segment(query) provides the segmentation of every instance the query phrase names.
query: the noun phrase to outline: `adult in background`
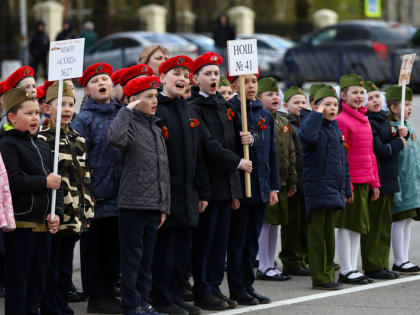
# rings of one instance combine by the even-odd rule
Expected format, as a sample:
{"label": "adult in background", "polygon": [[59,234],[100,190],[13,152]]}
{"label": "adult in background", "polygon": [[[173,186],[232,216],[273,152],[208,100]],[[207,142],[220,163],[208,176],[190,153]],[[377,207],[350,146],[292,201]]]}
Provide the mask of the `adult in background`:
{"label": "adult in background", "polygon": [[[226,53],[227,45],[227,40],[235,40],[236,36],[235,28],[230,24],[228,16],[223,14],[218,17],[216,26],[213,32],[213,38],[215,42],[215,45],[219,54],[221,55],[224,60],[227,60],[227,51]],[[224,68],[227,66],[225,64]],[[225,70],[226,73],[226,69],[222,69]]]}
{"label": "adult in background", "polygon": [[77,38],[77,34],[74,31],[71,23],[69,20],[65,20],[63,23],[63,30],[57,35],[56,40],[57,41],[72,39]]}
{"label": "adult in background", "polygon": [[98,39],[98,36],[96,32],[95,31],[95,26],[93,22],[89,21],[88,21],[83,24],[83,29],[81,33],[80,32],[80,37],[85,38],[85,48],[86,50],[92,46]]}
{"label": "adult in background", "polygon": [[149,66],[153,69],[153,75],[159,77],[159,66],[160,66],[162,62],[166,61],[169,57],[169,53],[168,49],[163,46],[159,45],[150,45],[152,46],[147,46],[141,53],[139,57],[138,64],[145,64]]}
{"label": "adult in background", "polygon": [[49,40],[48,36],[45,32],[45,24],[40,21],[36,23],[36,30],[30,41],[30,46],[29,44],[30,52],[30,65],[34,70],[36,75],[38,72],[38,65],[42,65],[45,76],[47,72],[47,58],[49,47]]}

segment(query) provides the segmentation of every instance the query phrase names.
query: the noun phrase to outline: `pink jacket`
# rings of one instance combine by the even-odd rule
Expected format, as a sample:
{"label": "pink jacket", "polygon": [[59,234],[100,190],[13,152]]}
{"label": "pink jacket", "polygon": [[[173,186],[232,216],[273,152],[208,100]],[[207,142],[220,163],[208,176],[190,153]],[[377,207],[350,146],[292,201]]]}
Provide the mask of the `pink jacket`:
{"label": "pink jacket", "polygon": [[9,187],[9,183],[7,174],[6,169],[4,165],[3,160],[0,153],[0,227],[3,231],[7,231],[14,230],[16,227],[13,209],[11,195]]}
{"label": "pink jacket", "polygon": [[362,107],[357,111],[351,108],[344,102],[342,102],[342,111],[337,117],[337,123],[344,136],[344,141],[347,148],[347,154],[349,165],[350,178],[352,183],[355,184],[368,183],[372,189],[373,187],[380,188],[380,183],[378,175],[377,161],[373,149],[373,137],[371,127],[367,116],[365,115],[367,111],[365,107]]}

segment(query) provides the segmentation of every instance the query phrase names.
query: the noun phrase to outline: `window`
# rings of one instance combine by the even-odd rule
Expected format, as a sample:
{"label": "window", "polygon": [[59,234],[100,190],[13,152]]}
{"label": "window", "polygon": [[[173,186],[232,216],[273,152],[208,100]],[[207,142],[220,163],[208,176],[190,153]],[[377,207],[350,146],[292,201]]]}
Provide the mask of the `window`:
{"label": "window", "polygon": [[120,38],[115,41],[117,41],[115,49],[132,48],[138,47],[142,45],[141,44],[135,40],[130,38]]}
{"label": "window", "polygon": [[115,48],[117,44],[117,40],[115,39],[109,39],[111,40],[106,40],[95,45],[90,49],[89,53],[96,53],[103,52],[115,49]]}
{"label": "window", "polygon": [[315,46],[320,45],[328,44],[330,42],[334,41],[335,38],[337,34],[337,29],[335,28],[330,28],[328,29],[323,31],[315,35],[311,40],[311,44]]}

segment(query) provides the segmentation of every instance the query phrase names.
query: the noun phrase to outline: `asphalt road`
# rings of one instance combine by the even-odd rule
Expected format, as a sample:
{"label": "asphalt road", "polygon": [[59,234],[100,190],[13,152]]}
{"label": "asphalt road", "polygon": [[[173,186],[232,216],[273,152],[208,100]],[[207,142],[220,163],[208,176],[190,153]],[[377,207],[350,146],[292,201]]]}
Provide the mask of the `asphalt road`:
{"label": "asphalt road", "polygon": [[[349,314],[383,315],[388,314],[420,314],[420,301],[419,297],[420,287],[420,276],[403,276],[399,279],[390,281],[377,281],[373,284],[362,286],[356,286],[346,285],[346,289],[335,292],[318,291],[311,289],[311,281],[309,277],[295,277],[289,281],[279,282],[256,281],[255,285],[256,291],[271,297],[273,302],[270,304],[248,308],[244,307],[218,313],[219,315],[238,314],[246,313],[251,314]],[[412,262],[420,264],[420,222],[413,222],[410,258]],[[416,95],[414,100],[412,124],[416,130],[420,133],[420,95]],[[77,286],[81,288],[80,275],[79,251],[77,246],[75,251],[74,272],[73,280]],[[76,315],[86,314],[87,302],[71,303]],[[223,285],[223,292],[228,293],[226,281]],[[78,101],[82,98],[80,90],[77,94]],[[393,261],[393,256],[391,251],[390,265]],[[0,305],[0,315],[4,306]],[[361,269],[361,263],[359,258],[359,269]],[[212,312],[204,312],[209,315]],[[0,300],[2,305],[4,300]]]}

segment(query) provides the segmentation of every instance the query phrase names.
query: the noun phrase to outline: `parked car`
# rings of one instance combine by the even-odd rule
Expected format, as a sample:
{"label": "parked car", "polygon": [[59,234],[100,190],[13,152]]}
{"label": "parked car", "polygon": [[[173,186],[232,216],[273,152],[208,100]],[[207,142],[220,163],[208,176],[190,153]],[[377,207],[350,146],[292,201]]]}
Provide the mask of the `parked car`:
{"label": "parked car", "polygon": [[[410,39],[413,33],[413,28],[408,25],[380,21],[354,20],[339,23],[319,30],[313,33],[303,36],[300,42],[286,52],[283,61],[286,85],[299,85],[309,81],[338,81],[341,75],[352,72],[360,74],[365,79],[380,84],[397,82],[402,58],[402,54],[415,52],[415,48],[410,48]],[[413,78],[415,82],[420,82],[420,77],[416,74]]]}
{"label": "parked car", "polygon": [[214,41],[212,38],[202,34],[184,33],[175,33],[178,35],[182,37],[188,41],[194,44],[198,47],[199,53],[200,55],[206,52],[215,50],[215,46]]}
{"label": "parked car", "polygon": [[289,40],[279,36],[271,34],[257,34],[259,33],[251,35],[238,35],[236,39],[251,39],[253,38],[257,39],[257,45],[259,64],[260,69],[263,76],[273,76],[279,79],[283,78],[283,71],[282,63],[284,55],[288,49],[294,46],[293,42]]}
{"label": "parked car", "polygon": [[111,64],[116,69],[137,64],[138,58],[142,50],[149,45],[158,44],[166,47],[169,51],[170,56],[175,56],[181,54],[187,55],[195,59],[198,55],[197,46],[189,42],[183,38],[177,35],[169,33],[160,34],[149,32],[132,31],[130,32],[122,32],[113,34],[105,37],[97,42],[89,49],[85,52],[84,61],[85,68],[93,63],[104,62]]}

